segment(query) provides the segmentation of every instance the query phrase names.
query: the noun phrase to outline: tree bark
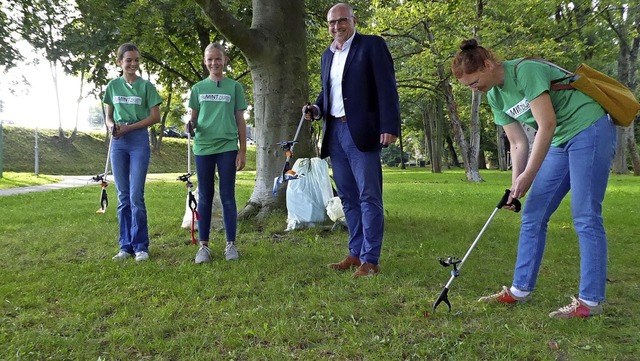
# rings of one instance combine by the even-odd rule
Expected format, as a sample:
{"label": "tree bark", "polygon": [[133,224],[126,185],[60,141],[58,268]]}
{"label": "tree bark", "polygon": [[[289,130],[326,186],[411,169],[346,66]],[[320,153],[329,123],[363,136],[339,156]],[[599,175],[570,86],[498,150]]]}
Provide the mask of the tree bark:
{"label": "tree bark", "polygon": [[[470,151],[470,147],[465,139],[461,123],[459,119],[459,114],[450,83],[447,81],[443,81],[443,91],[446,100],[448,112],[454,135],[454,138],[459,147],[462,154],[466,177],[468,181],[475,182],[482,182],[477,166],[477,151]],[[479,141],[479,133],[478,135],[478,143]]]}
{"label": "tree bark", "polygon": [[496,141],[498,153],[498,169],[505,172],[508,168],[508,161],[507,152],[510,150],[506,146],[506,141],[507,139],[502,126],[496,124]]}
{"label": "tree bark", "polygon": [[399,142],[400,160],[401,158],[400,167],[402,169],[406,169],[405,162],[405,153],[402,138],[401,134],[399,134],[398,138]]}
{"label": "tree bark", "polygon": [[454,146],[454,142],[452,138],[448,135],[446,137],[446,143],[448,151],[451,157],[451,162],[448,164],[458,168],[462,167],[461,166],[461,165],[458,158],[457,153]]}
{"label": "tree bark", "polygon": [[[158,135],[155,131],[150,132],[151,143],[152,143],[154,152],[159,152],[161,148],[162,144],[162,140],[164,136],[164,131],[166,128],[166,120],[171,110],[171,106],[173,93],[173,88],[172,84],[170,84],[167,91],[168,91],[165,110],[162,115],[160,123],[160,130]],[[152,126],[152,130],[154,129]]]}
{"label": "tree bark", "polygon": [[617,127],[616,126],[617,140],[615,155],[612,165],[612,173],[617,174],[624,174],[628,173],[628,168],[626,162],[626,149],[625,145],[627,136],[624,129],[625,128]]}
{"label": "tree bark", "polygon": [[[607,11],[602,14],[605,19],[618,38],[618,64],[617,68],[619,81],[627,86],[634,94],[637,86],[636,77],[638,55],[640,48],[640,36],[637,35],[640,28],[640,11],[636,5],[629,9],[626,19],[622,19],[620,23],[616,23],[613,19],[612,14]],[[633,169],[634,175],[640,175],[640,156],[637,150],[633,123],[630,127],[625,128],[617,127],[617,140],[616,153],[613,161],[612,172],[618,174],[624,174],[628,173],[627,154],[629,155]]]}
{"label": "tree bark", "polygon": [[435,104],[431,103],[426,104],[423,109],[423,125],[425,136],[425,147],[430,160],[430,164],[432,173],[442,173],[442,150],[443,146],[442,137],[442,127],[440,126],[442,115],[439,111],[442,107],[441,101],[436,100]]}
{"label": "tree bark", "polygon": [[634,135],[635,134],[634,127],[634,122],[628,127],[624,128],[624,132],[626,133],[626,145],[628,153],[629,153],[632,166],[633,173],[636,177],[640,175],[640,157],[637,148]]}
{"label": "tree bark", "polygon": [[84,83],[85,72],[83,68],[80,73],[80,82],[79,95],[77,101],[74,128],[70,136],[70,140],[74,140],[77,134],[78,125],[79,119],[80,105],[83,99],[83,95]]}
{"label": "tree bark", "polygon": [[431,108],[427,102],[423,107],[422,112],[422,124],[425,137],[425,148],[427,155],[430,160],[431,167],[433,173],[433,161],[434,157],[433,152],[433,145],[432,140],[434,136],[433,132],[431,112]]}
{"label": "tree bark", "polygon": [[56,68],[57,62],[50,60],[47,62],[49,63],[50,71],[54,87],[54,91],[56,102],[57,107],[58,125],[59,125],[58,132],[59,140],[61,141],[65,139],[64,131],[62,125],[61,109],[59,92],[58,81],[57,66]]}

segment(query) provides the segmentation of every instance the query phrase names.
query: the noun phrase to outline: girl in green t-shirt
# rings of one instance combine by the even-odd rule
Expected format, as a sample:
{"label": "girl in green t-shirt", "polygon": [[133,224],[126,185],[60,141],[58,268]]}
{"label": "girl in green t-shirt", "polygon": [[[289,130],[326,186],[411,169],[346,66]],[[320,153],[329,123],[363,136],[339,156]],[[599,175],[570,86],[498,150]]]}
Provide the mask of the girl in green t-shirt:
{"label": "girl in green t-shirt", "polygon": [[[510,304],[527,300],[535,287],[547,238],[548,221],[568,192],[572,191],[571,204],[574,225],[580,245],[581,269],[579,293],[570,304],[548,314],[553,318],[588,317],[602,313],[602,302],[604,302],[607,270],[607,241],[602,218],[602,206],[616,144],[616,129],[610,117],[596,101],[581,92],[572,90],[550,91],[550,81],[564,77],[563,73],[544,63],[532,61],[522,61],[516,69],[519,59],[501,62],[488,50],[478,45],[475,39],[464,41],[452,64],[452,72],[460,82],[474,91],[486,92],[496,123],[503,126],[509,141],[512,163],[512,178],[510,200],[528,196],[523,209],[517,256],[512,285],[493,295],[483,297],[478,301]],[[521,123],[534,127],[537,131],[531,150]]]}
{"label": "girl in green t-shirt", "polygon": [[140,52],[134,44],[125,43],[119,47],[117,54],[117,63],[121,68],[121,76],[108,82],[103,101],[108,107],[105,121],[113,136],[110,158],[118,197],[117,211],[120,230],[119,235],[120,250],[112,259],[123,260],[135,256],[135,261],[143,261],[149,258],[149,241],[146,206],[144,199],[144,186],[150,159],[149,133],[147,127],[160,121],[159,105],[162,101],[154,85],[137,75],[140,65]]}
{"label": "girl in green t-shirt", "polygon": [[223,71],[227,61],[224,49],[219,43],[212,43],[204,50],[204,63],[210,73],[209,77],[192,86],[189,102],[191,113],[190,120],[187,124],[187,130],[195,133],[193,149],[195,157],[199,196],[197,209],[200,217],[198,221],[198,235],[200,246],[195,258],[195,263],[205,263],[211,261],[209,241],[212,204],[214,193],[215,172],[217,166],[219,178],[219,188],[226,239],[225,256],[226,260],[238,260],[238,253],[235,245],[237,226],[237,209],[235,197],[235,185],[236,171],[242,170],[246,163],[246,123],[244,119],[244,111],[247,107],[243,89],[241,84],[225,77]]}

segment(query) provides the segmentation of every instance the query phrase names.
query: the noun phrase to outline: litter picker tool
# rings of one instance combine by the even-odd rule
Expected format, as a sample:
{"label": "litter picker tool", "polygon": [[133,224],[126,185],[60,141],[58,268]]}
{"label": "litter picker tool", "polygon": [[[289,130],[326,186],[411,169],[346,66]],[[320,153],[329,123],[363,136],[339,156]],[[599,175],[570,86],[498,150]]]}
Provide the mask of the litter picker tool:
{"label": "litter picker tool", "polygon": [[187,157],[187,173],[180,176],[176,179],[185,183],[187,190],[187,203],[192,215],[191,220],[191,225],[190,229],[191,233],[191,244],[196,244],[197,242],[195,238],[195,222],[199,219],[199,215],[197,211],[197,202],[193,193],[193,184],[190,179],[193,174],[191,168],[191,141],[193,134],[193,130],[190,126],[187,133],[188,142]]}
{"label": "litter picker tool", "polygon": [[305,115],[307,112],[306,110],[302,115],[293,140],[291,141],[283,141],[277,143],[282,149],[285,153],[286,157],[282,172],[280,176],[274,178],[274,183],[272,193],[274,197],[277,195],[277,190],[280,185],[290,180],[294,180],[305,176],[302,174],[298,174],[292,170],[290,162],[293,156],[293,150],[296,143],[298,143],[298,137],[303,124],[305,121]]}
{"label": "litter picker tool", "polygon": [[98,214],[105,214],[108,204],[108,198],[106,189],[108,185],[108,179],[107,181],[109,163],[110,159],[110,154],[112,146],[113,139],[116,129],[114,125],[111,130],[110,138],[106,160],[105,168],[104,173],[95,175],[90,179],[94,182],[101,182],[101,187],[100,208],[95,212]]}
{"label": "litter picker tool", "polygon": [[441,258],[438,260],[441,265],[445,267],[452,266],[451,277],[444,287],[438,298],[433,305],[434,312],[440,303],[443,302],[448,306],[449,311],[451,311],[451,305],[448,299],[448,294],[449,288],[455,278],[460,275],[460,269],[466,260],[497,212],[499,210],[504,206],[514,206],[514,211],[519,212],[521,208],[521,204],[518,199],[512,199],[512,203],[508,204],[508,199],[511,191],[507,189],[501,200],[497,205],[470,247],[464,256],[461,260],[455,257],[448,256],[444,259]]}

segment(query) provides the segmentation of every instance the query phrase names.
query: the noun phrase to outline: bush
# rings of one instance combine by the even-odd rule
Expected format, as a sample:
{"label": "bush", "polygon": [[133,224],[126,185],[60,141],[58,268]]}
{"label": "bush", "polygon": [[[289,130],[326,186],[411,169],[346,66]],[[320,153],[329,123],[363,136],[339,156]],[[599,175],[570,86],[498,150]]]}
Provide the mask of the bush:
{"label": "bush", "polygon": [[401,152],[398,146],[394,144],[391,144],[387,147],[382,149],[381,156],[382,163],[388,166],[396,166],[403,163],[407,161],[408,158],[405,154],[404,159],[401,156]]}

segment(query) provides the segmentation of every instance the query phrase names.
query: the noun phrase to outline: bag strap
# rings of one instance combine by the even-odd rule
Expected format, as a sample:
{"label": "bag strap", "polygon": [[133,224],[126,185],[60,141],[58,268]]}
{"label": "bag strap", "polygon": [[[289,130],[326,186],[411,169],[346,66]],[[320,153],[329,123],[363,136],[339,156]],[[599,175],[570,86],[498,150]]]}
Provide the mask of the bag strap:
{"label": "bag strap", "polygon": [[546,64],[559,70],[568,75],[558,79],[551,80],[550,90],[571,90],[576,89],[570,84],[558,84],[558,83],[568,79],[575,78],[576,74],[565,69],[554,63],[542,58],[529,56],[521,59],[515,64],[514,69],[514,74],[517,78],[517,66],[522,62],[526,60],[536,61],[542,63]]}

